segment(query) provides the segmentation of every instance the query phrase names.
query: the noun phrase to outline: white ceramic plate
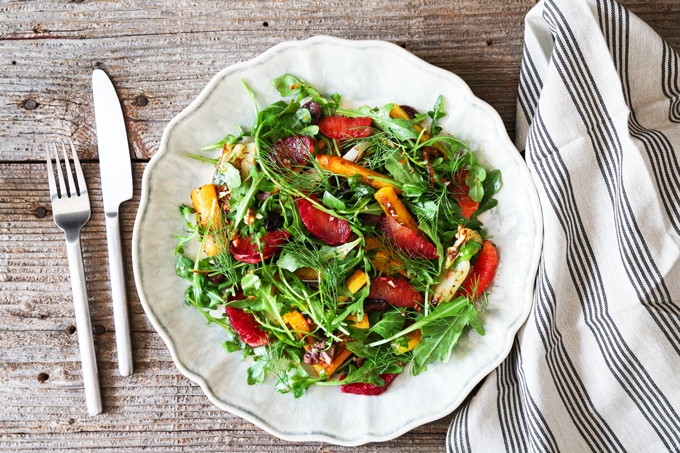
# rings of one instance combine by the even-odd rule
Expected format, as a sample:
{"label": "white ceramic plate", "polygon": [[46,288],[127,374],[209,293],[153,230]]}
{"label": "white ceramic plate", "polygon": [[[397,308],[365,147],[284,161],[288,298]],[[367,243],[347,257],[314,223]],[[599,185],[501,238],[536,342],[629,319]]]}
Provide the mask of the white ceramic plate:
{"label": "white ceramic plate", "polygon": [[[279,44],[255,59],[228,67],[216,75],[195,101],[167,125],[158,151],[144,172],[141,202],[133,234],[133,263],[137,289],[146,314],[167,345],[180,372],[199,384],[215,405],[240,416],[284,440],[321,441],[348,446],[387,440],[451,413],[481,379],[504,359],[511,347],[515,333],[527,317],[532,301],[532,291],[542,240],[542,223],[539,203],[529,171],[507,135],[499,115],[488,105],[475,97],[460,77],[424,62],[396,45],[377,41],[351,41],[322,36],[302,41]],[[365,104],[380,106],[390,102],[409,105],[424,113],[431,109],[439,93],[444,95],[446,116],[441,122],[443,129],[468,143],[483,165],[502,170],[504,188],[496,195],[500,205],[481,218],[499,248],[500,264],[489,296],[490,304],[484,318],[487,333],[483,338],[472,331],[464,334],[449,364],[436,363],[416,378],[402,372],[386,393],[376,398],[342,394],[338,388],[312,388],[301,398],[278,394],[270,381],[258,386],[247,386],[245,373],[250,361],[242,362],[240,353],[227,354],[222,348],[223,334],[218,326],[207,326],[202,315],[183,303],[183,294],[188,282],[175,276],[173,252],[176,242],[172,235],[183,233],[184,225],[177,206],[182,203],[190,204],[190,190],[211,180],[212,166],[187,158],[185,153],[195,153],[203,146],[217,141],[240,125],[249,128],[256,114],[240,79],[244,79],[256,94],[260,108],[280,98],[269,81],[285,73],[295,74],[327,95],[337,92],[343,96],[343,106],[356,107]]]}

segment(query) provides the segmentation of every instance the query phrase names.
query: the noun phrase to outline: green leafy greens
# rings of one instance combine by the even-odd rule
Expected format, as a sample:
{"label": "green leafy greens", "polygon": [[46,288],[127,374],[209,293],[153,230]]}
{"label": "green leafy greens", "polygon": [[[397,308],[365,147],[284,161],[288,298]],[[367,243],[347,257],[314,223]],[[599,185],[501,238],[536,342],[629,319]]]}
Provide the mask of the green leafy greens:
{"label": "green leafy greens", "polygon": [[[406,116],[393,102],[379,107],[340,108],[341,95],[324,96],[304,80],[287,73],[270,82],[283,98],[260,109],[252,90],[243,82],[257,115],[250,131],[237,126],[235,132],[200,150],[206,155],[187,155],[216,166],[212,180],[215,196],[212,202],[179,207],[186,224],[186,233],[177,237],[175,273],[189,282],[183,301],[226,332],[223,346],[228,353],[237,351],[252,359],[246,378],[249,385],[263,384],[271,376],[277,391],[299,397],[312,385],[329,386],[359,384],[385,385],[384,374],[399,374],[408,366],[415,376],[437,361],[447,364],[468,327],[484,335],[482,319],[487,295],[475,302],[462,296],[434,305],[435,289],[449,269],[464,261],[475,262],[482,246],[478,240],[460,242],[459,233],[463,227],[487,237],[478,215],[498,205],[494,196],[503,185],[500,170],[486,171],[463,141],[443,133],[444,99],[438,95],[431,110]],[[418,226],[409,242],[426,241],[435,247],[438,259],[424,259],[389,238],[378,221],[390,214],[375,195],[384,184],[392,186]],[[339,139],[329,138],[317,121],[319,117],[371,118],[370,133]],[[341,156],[353,149],[359,165],[379,174],[373,178],[380,186],[358,174],[337,174],[320,165],[313,155]],[[332,229],[336,223],[345,222],[350,233],[342,243],[326,243],[320,233],[311,233],[309,217],[304,219],[297,205],[302,199],[309,201],[326,229]],[[395,303],[391,296],[380,293],[380,276],[403,280],[422,297],[423,304]],[[267,340],[254,344],[225,312],[225,306],[244,314]],[[461,192],[478,204],[473,214],[466,217],[457,198]],[[272,235],[284,238],[276,243]],[[221,152],[216,158],[208,153]]]}

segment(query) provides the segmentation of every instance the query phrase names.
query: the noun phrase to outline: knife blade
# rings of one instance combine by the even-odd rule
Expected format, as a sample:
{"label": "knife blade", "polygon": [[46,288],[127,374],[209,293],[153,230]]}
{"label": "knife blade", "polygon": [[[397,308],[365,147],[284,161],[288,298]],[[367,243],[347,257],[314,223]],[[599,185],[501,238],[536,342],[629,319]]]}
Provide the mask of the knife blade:
{"label": "knife blade", "polygon": [[94,69],[92,76],[92,80],[96,127],[101,178],[101,185],[103,196],[107,236],[107,241],[116,344],[118,353],[119,372],[123,377],[132,374],[133,366],[130,332],[119,223],[119,207],[121,203],[132,198],[133,188],[131,165],[127,134],[119,99],[111,81],[106,73],[100,69]]}

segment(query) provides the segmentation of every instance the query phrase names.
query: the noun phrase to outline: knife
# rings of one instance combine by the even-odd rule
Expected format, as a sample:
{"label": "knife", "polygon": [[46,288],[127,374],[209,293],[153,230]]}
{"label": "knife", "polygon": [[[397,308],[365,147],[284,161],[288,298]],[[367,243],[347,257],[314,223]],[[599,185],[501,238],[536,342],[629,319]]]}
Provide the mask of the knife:
{"label": "knife", "polygon": [[121,239],[119,225],[119,207],[122,202],[131,199],[133,187],[130,156],[127,135],[119,99],[109,77],[102,69],[94,69],[92,79],[97,138],[105,216],[106,228],[115,334],[118,354],[119,372],[123,377],[132,374],[133,367],[130,331],[122,255]]}

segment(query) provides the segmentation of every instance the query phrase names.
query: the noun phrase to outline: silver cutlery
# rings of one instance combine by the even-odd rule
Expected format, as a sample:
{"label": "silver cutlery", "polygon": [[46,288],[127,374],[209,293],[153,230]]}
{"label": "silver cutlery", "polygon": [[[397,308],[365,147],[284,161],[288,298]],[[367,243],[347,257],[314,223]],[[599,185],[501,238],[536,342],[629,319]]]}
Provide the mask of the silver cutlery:
{"label": "silver cutlery", "polygon": [[[56,144],[46,145],[46,161],[53,217],[55,224],[65,233],[67,254],[75,309],[76,321],[87,407],[90,415],[96,415],[102,412],[102,406],[93,337],[81,249],[80,230],[90,218],[90,204],[85,180],[74,144],[70,141],[74,169],[77,177],[77,186],[76,186],[67,154],[66,146],[62,140],[61,146],[68,183],[66,185]],[[52,155],[54,155],[58,181],[55,179]]]}
{"label": "silver cutlery", "polygon": [[119,372],[123,376],[129,376],[133,371],[132,351],[122,255],[121,239],[119,225],[119,207],[122,202],[132,198],[132,174],[127,135],[120,103],[115,90],[108,76],[103,70],[94,69],[92,79],[98,147],[107,236],[107,241],[116,344],[118,353]]}

